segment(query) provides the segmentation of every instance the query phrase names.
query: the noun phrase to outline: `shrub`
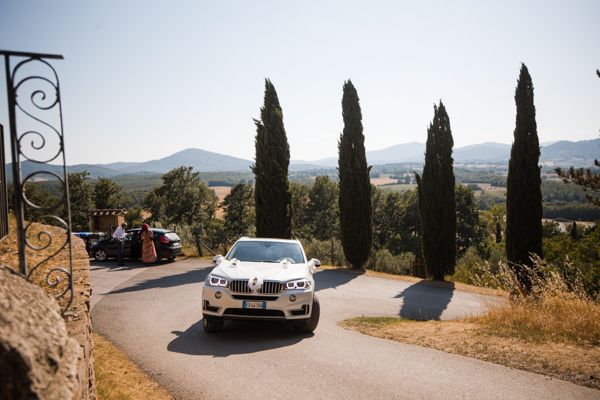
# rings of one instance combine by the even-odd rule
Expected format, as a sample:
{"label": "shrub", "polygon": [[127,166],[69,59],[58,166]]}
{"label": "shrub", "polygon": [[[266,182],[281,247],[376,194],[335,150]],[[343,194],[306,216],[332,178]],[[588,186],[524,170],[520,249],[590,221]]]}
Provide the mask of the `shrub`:
{"label": "shrub", "polygon": [[475,284],[474,277],[479,277],[483,275],[485,271],[485,262],[478,254],[474,247],[469,247],[465,253],[457,262],[455,272],[451,278],[451,280],[468,284]]}
{"label": "shrub", "polygon": [[347,262],[344,256],[343,250],[340,240],[334,239],[327,241],[321,241],[314,239],[311,240],[303,241],[303,245],[307,256],[307,258],[316,258],[320,260],[322,264],[326,265],[341,266],[347,265]]}
{"label": "shrub", "polygon": [[367,268],[375,271],[389,273],[399,275],[410,275],[415,257],[413,253],[407,252],[401,253],[398,255],[393,255],[388,249],[379,249],[371,257],[367,265]]}

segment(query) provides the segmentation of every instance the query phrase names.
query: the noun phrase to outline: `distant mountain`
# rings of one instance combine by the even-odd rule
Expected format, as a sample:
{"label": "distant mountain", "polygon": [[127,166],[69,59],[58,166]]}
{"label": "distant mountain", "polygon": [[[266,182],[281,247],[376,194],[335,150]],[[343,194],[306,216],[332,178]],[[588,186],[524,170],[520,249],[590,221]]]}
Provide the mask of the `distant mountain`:
{"label": "distant mountain", "polygon": [[203,172],[228,171],[246,171],[250,168],[252,161],[194,148],[189,148],[161,159],[137,163],[115,163],[101,165],[104,167],[112,169],[121,174],[126,173],[148,172],[163,173],[180,166],[192,166],[195,170]]}
{"label": "distant mountain", "polygon": [[[420,162],[423,158],[426,144],[415,142],[395,145],[380,150],[368,151],[366,153],[368,163],[372,165],[387,164],[403,162]],[[328,167],[335,167],[338,165],[338,161],[337,157],[330,157],[313,161],[309,161],[308,163]]]}
{"label": "distant mountain", "polygon": [[[591,166],[595,158],[600,158],[600,139],[574,141],[568,141],[548,142],[552,144],[541,146],[541,162],[545,164],[567,166],[571,165],[580,166]],[[498,163],[509,162],[511,145],[502,143],[486,142],[478,144],[454,148],[453,155],[455,162],[460,163]],[[366,152],[368,163],[374,165],[401,163],[422,162],[424,158],[425,144],[416,142],[391,146],[380,150]],[[332,167],[337,166],[337,157],[331,157],[312,161],[306,163]]]}
{"label": "distant mountain", "polygon": [[374,165],[379,164],[385,164],[399,162],[414,162],[423,161],[425,149],[425,144],[416,142],[410,142],[412,143],[401,144],[388,147],[381,150],[367,151],[366,155],[369,163]]}
{"label": "distant mountain", "polygon": [[[67,166],[67,172],[72,173],[86,171],[89,173],[92,178],[105,177],[112,177],[120,173],[116,171],[102,166],[90,164],[77,164],[79,165]],[[42,165],[29,161],[25,161],[21,163],[21,174],[23,178],[34,172],[42,171],[47,171],[61,176],[63,172],[61,165],[47,164]],[[5,165],[6,177],[8,182],[12,182],[12,163],[10,163]],[[50,177],[39,174],[32,178],[47,179]]]}
{"label": "distant mountain", "polygon": [[573,141],[559,141],[548,146],[542,147],[541,156],[541,161],[547,164],[551,164],[564,166],[568,165],[583,166],[591,166],[594,159],[600,159],[600,139],[571,142]]}
{"label": "distant mountain", "polygon": [[487,142],[480,144],[472,145],[456,148],[453,153],[453,156],[456,162],[493,162],[491,163],[507,161],[510,156],[511,145],[500,143]]}
{"label": "distant mountain", "polygon": [[[85,171],[89,172],[92,178],[105,177],[112,177],[125,174],[136,174],[163,173],[180,166],[191,166],[196,170],[202,172],[233,171],[249,171],[252,161],[198,149],[190,148],[161,159],[142,162],[121,162],[106,164],[78,164],[67,167],[69,173]],[[42,165],[25,160],[22,164],[22,176],[24,177],[33,172],[43,170],[62,175],[62,166],[51,164]],[[12,182],[12,163],[6,165],[7,180]]]}
{"label": "distant mountain", "polygon": [[[372,165],[378,165],[400,163],[422,162],[424,158],[425,148],[425,144],[416,142],[394,145],[380,150],[370,151],[366,152],[368,163]],[[510,145],[498,143],[487,142],[485,143],[467,146],[454,149],[454,158],[456,162],[499,162],[507,160],[510,152]],[[337,166],[337,157],[331,157],[310,162],[311,164],[315,164],[327,166]]]}
{"label": "distant mountain", "polygon": [[[252,161],[199,149],[190,148],[161,159],[142,162],[120,162],[96,165],[90,164],[76,164],[68,167],[68,172],[88,171],[92,178],[103,177],[113,177],[124,174],[133,175],[161,174],[180,166],[191,166],[198,172],[250,172]],[[544,165],[577,166],[592,166],[594,158],[600,158],[600,139],[578,141],[560,141],[541,147],[541,161]],[[453,154],[456,163],[507,163],[510,156],[510,144],[487,142],[478,144],[455,148]],[[423,162],[425,147],[423,143],[412,142],[388,147],[380,150],[370,151],[366,153],[370,165]],[[337,167],[337,156],[313,161],[301,161],[295,160],[290,163],[290,170],[295,172]],[[22,163],[22,173],[24,177],[41,168],[39,164],[26,161]],[[59,174],[63,173],[61,167],[56,165],[42,165],[43,169]],[[11,164],[6,164],[7,180],[12,181]]]}
{"label": "distant mountain", "polygon": [[292,171],[306,171],[327,168],[322,165],[318,165],[313,162],[309,162],[300,160],[290,160],[289,170]]}

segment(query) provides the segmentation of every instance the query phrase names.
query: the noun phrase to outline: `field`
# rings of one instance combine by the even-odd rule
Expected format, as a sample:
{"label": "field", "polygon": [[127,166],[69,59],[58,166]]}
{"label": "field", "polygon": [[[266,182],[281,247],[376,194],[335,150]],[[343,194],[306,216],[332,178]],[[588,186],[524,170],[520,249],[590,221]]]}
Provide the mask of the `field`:
{"label": "field", "polygon": [[479,188],[484,191],[489,192],[494,192],[505,193],[507,189],[504,187],[492,186],[491,184],[487,183],[476,183]]}
{"label": "field", "polygon": [[370,180],[371,184],[375,185],[376,186],[386,185],[395,184],[398,182],[398,179],[391,178],[388,176],[381,176],[383,177],[375,178],[371,178]]}
{"label": "field", "polygon": [[224,209],[220,206],[222,203],[226,195],[227,196],[231,191],[231,187],[227,186],[214,186],[210,188],[214,191],[218,198],[218,202],[219,206],[216,213],[216,217],[220,219],[222,219],[224,215]]}
{"label": "field", "polygon": [[387,191],[391,191],[402,192],[410,190],[415,189],[417,185],[415,184],[391,184],[393,185],[389,185],[381,186],[380,188]]}

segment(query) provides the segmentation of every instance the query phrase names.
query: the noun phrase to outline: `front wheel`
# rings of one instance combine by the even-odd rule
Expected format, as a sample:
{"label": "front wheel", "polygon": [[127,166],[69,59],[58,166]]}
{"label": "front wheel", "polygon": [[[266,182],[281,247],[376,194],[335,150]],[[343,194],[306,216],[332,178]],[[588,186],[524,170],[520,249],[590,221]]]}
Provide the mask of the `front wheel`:
{"label": "front wheel", "polygon": [[203,327],[205,331],[205,332],[210,333],[221,331],[223,327],[224,323],[223,318],[203,316]]}
{"label": "front wheel", "polygon": [[103,249],[99,249],[94,252],[94,256],[95,260],[101,262],[106,260],[107,258],[107,254],[105,250]]}
{"label": "front wheel", "polygon": [[310,333],[314,332],[318,324],[320,316],[320,304],[316,293],[313,298],[313,303],[312,308],[311,317],[301,322],[297,327],[300,332],[306,333]]}

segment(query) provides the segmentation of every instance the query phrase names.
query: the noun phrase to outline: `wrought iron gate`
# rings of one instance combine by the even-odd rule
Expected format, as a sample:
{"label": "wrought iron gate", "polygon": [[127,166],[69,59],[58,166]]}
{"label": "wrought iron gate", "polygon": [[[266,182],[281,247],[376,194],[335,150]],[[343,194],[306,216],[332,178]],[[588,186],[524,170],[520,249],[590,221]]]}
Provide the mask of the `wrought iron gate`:
{"label": "wrought iron gate", "polygon": [[0,164],[2,167],[0,171],[0,241],[6,238],[8,234],[9,225],[8,224],[8,197],[7,193],[6,172],[6,162],[4,154],[4,134],[3,125],[0,124]]}
{"label": "wrought iron gate", "polygon": [[[48,60],[64,59],[61,55],[42,54],[10,51],[0,51],[4,58],[8,111],[10,153],[12,164],[12,186],[13,190],[12,209],[15,217],[19,257],[19,273],[31,280],[44,285],[58,300],[65,313],[73,302],[73,265],[71,235],[71,221],[63,130],[62,107],[58,75]],[[33,184],[46,185],[55,196],[49,203],[36,204]],[[4,189],[0,188],[3,199],[0,205],[7,209],[6,182],[2,173],[0,180]],[[6,167],[3,142],[1,158],[3,171]],[[0,208],[1,221],[4,226],[7,216]],[[64,229],[47,228],[38,223],[57,226]],[[51,259],[54,266],[48,266]],[[0,226],[0,239],[2,231]]]}

